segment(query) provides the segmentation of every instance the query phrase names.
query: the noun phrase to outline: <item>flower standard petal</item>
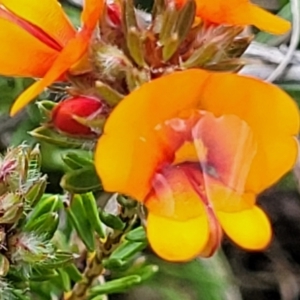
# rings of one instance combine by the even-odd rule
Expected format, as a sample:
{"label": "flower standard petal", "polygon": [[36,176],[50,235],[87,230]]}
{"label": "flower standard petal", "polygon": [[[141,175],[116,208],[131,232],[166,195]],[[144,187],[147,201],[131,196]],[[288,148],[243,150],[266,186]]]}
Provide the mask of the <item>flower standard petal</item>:
{"label": "flower standard petal", "polygon": [[132,195],[133,197],[142,201],[151,188],[150,181],[158,164],[166,160],[168,156],[168,144],[162,142],[157,139],[157,135],[159,131],[159,124],[174,117],[184,110],[197,107],[199,100],[199,96],[209,75],[207,72],[198,70],[192,70],[182,73],[174,73],[148,83],[133,92],[122,101],[112,113],[105,126],[103,135],[100,139],[97,146],[95,156],[95,164],[106,190],[111,191],[117,191]]}
{"label": "flower standard petal", "polygon": [[[201,96],[201,101],[200,105],[201,109],[213,112],[214,116],[231,115],[235,115],[246,122],[250,127],[257,142],[257,151],[252,163],[247,180],[245,189],[254,192],[258,193],[275,183],[282,176],[291,169],[296,160],[298,149],[298,145],[295,137],[299,131],[299,113],[296,105],[287,94],[274,85],[268,84],[253,78],[240,76],[233,74],[216,74],[215,72],[207,82]],[[265,173],[261,170],[269,170]]]}
{"label": "flower standard petal", "polygon": [[[0,74],[8,76],[40,77],[42,77],[47,71],[58,55],[58,52],[52,49],[43,43],[15,24],[12,23],[7,20],[2,19],[0,14],[0,27],[6,30],[0,30],[0,39],[2,42],[0,49]],[[42,63],[34,63],[33,58],[37,61]]]}
{"label": "flower standard petal", "polygon": [[[208,0],[196,0],[197,7],[196,15],[206,21],[217,24],[240,26],[253,25],[262,30],[275,34],[285,34],[291,27],[290,22],[284,19],[274,15],[253,4],[248,0],[216,0],[212,1]],[[185,1],[177,1],[180,3]]]}
{"label": "flower standard petal", "polygon": [[74,37],[76,33],[76,31],[61,7],[60,3],[56,0],[43,0],[42,5],[40,0],[0,0],[0,4],[4,5],[4,7],[13,13],[17,16],[33,24],[38,27],[50,36],[59,43],[62,47],[66,45],[70,39]]}
{"label": "flower standard petal", "polygon": [[60,53],[49,70],[42,79],[34,83],[17,98],[12,107],[10,113],[11,116],[15,115],[19,111],[29,103],[31,100],[42,92],[44,88],[48,86],[56,80],[70,68],[74,64],[79,61],[87,49],[88,43],[89,42],[83,32],[79,32],[76,38],[71,39],[68,44]]}
{"label": "flower standard petal", "polygon": [[[167,144],[157,141],[157,125],[169,119],[175,118],[187,110],[201,110],[211,112],[217,117],[224,115],[234,115],[246,122],[251,129],[258,144],[256,153],[246,183],[246,189],[258,193],[275,182],[286,172],[291,168],[295,161],[297,153],[297,144],[293,136],[297,135],[299,128],[299,115],[297,107],[290,97],[277,87],[255,79],[231,74],[223,74],[211,73],[201,70],[187,70],[162,77],[144,85],[126,97],[115,109],[108,120],[104,129],[104,134],[99,140],[95,155],[96,167],[105,187],[109,191],[118,191],[132,196],[142,201],[150,188],[150,181],[154,173],[155,168],[166,159]],[[269,169],[267,173],[260,170]]]}
{"label": "flower standard petal", "polygon": [[[96,26],[98,21],[99,16],[102,10],[103,2],[99,1],[95,2],[87,0],[87,3],[89,3],[88,8],[91,9],[90,4],[96,4],[93,8],[96,13],[93,13],[90,19],[84,19],[88,23],[83,24],[83,28],[77,33],[75,37],[69,40],[67,45],[63,49],[58,56],[49,70],[45,75],[44,78],[30,86],[27,90],[20,95],[14,103],[12,107],[10,113],[12,117],[14,115],[30,102],[35,97],[42,92],[44,88],[48,86],[56,80],[62,75],[79,62],[87,52],[91,37]],[[86,12],[84,10],[83,14]]]}

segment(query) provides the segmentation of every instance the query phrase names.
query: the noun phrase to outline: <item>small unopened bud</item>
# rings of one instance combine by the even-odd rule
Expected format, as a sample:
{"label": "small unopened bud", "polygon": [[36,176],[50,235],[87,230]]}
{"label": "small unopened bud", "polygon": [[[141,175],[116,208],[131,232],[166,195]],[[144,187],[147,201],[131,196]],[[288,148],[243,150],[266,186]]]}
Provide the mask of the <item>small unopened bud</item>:
{"label": "small unopened bud", "polygon": [[76,96],[78,97],[73,97],[61,102],[53,109],[52,114],[52,123],[54,127],[58,130],[71,135],[77,135],[86,136],[94,134],[93,130],[89,127],[82,124],[75,120],[76,117],[90,118],[92,119],[102,113],[103,107],[103,103],[100,99],[83,96]]}
{"label": "small unopened bud", "polygon": [[115,2],[111,2],[113,3],[107,3],[106,10],[107,14],[106,16],[106,20],[109,25],[114,28],[119,27],[121,24],[121,8],[119,4]]}

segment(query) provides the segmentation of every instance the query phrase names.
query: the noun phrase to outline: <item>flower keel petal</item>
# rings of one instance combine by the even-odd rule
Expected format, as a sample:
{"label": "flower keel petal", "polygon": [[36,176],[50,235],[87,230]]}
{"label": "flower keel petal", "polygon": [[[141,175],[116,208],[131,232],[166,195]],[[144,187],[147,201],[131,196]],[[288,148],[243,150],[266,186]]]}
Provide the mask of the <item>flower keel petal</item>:
{"label": "flower keel petal", "polygon": [[268,218],[262,210],[259,207],[255,206],[251,209],[242,211],[235,213],[231,213],[217,212],[217,217],[223,229],[228,236],[237,244],[243,248],[251,250],[261,250],[268,246],[270,242],[272,236],[272,232],[270,222]]}
{"label": "flower keel petal", "polygon": [[167,218],[155,215],[150,212],[147,221],[147,233],[150,244],[153,250],[162,258],[169,261],[186,261],[194,258],[199,255],[209,241],[209,228],[207,218],[205,214],[195,218],[182,222]]}

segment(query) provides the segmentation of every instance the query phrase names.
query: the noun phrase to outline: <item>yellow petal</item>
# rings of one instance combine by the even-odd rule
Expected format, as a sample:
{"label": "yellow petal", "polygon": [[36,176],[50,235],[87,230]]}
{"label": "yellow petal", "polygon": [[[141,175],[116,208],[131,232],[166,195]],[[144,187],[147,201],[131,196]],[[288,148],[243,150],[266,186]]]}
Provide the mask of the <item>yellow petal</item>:
{"label": "yellow petal", "polygon": [[268,246],[270,242],[272,236],[272,232],[270,222],[268,218],[262,210],[255,205],[252,209],[250,209],[234,213],[226,213],[218,211],[217,213],[217,217],[225,233],[237,244],[243,248],[250,250],[261,250]]}
{"label": "yellow petal", "polygon": [[147,219],[147,235],[152,249],[162,258],[169,261],[186,261],[198,256],[205,247],[209,239],[209,228],[207,218],[205,214],[195,218],[182,222],[156,215],[150,212]]}
{"label": "yellow petal", "polygon": [[23,108],[38,95],[42,92],[44,88],[48,86],[56,80],[81,58],[87,50],[88,45],[89,41],[86,37],[85,32],[80,32],[76,38],[71,39],[66,47],[62,51],[57,58],[47,73],[44,78],[36,82],[32,85],[20,95],[14,103],[11,109],[10,114],[12,116],[16,114],[20,110]]}
{"label": "yellow petal", "polygon": [[[19,17],[35,25],[40,28],[51,37],[61,45],[62,47],[66,45],[70,39],[74,37],[76,32],[74,28],[61,7],[60,3],[56,0],[0,0],[0,3],[4,5],[8,10],[12,12]],[[17,48],[18,46],[17,41],[15,44]],[[1,38],[2,43],[3,45],[3,41]],[[23,48],[20,49],[24,50]]]}
{"label": "yellow petal", "polygon": [[1,43],[0,52],[0,74],[8,76],[40,77],[42,77],[49,69],[58,55],[58,52],[49,47],[35,38],[18,26],[0,17],[0,28],[4,29],[0,31],[0,39]]}

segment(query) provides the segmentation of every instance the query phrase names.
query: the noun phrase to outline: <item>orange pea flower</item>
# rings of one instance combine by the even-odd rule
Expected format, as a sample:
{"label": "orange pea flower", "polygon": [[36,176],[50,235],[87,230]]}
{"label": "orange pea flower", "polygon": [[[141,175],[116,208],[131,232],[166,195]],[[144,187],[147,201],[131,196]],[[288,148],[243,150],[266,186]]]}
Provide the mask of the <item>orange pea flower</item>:
{"label": "orange pea flower", "polygon": [[82,28],[78,31],[73,27],[64,12],[57,0],[0,0],[0,38],[1,43],[0,52],[0,74],[7,76],[17,76],[42,78],[27,89],[16,101],[11,110],[11,115],[15,114],[40,93],[42,92],[45,87],[57,80],[63,78],[70,69],[75,68],[77,72],[81,72],[82,62],[86,53],[93,33],[101,12],[103,4],[102,0],[86,0],[82,15]]}
{"label": "orange pea flower", "polygon": [[[196,15],[203,20],[217,24],[234,25],[242,26],[253,25],[257,27],[261,30],[276,34],[285,34],[290,28],[290,23],[287,21],[266,11],[248,0],[195,0],[197,5]],[[179,6],[186,2],[186,0],[175,0]]]}
{"label": "orange pea flower", "polygon": [[299,119],[298,110],[292,100],[277,87],[254,79],[233,74],[215,73],[193,69],[171,74],[145,84],[130,94],[118,105],[109,118],[96,148],[95,159],[96,168],[106,190],[126,194],[143,203],[148,208],[147,225],[147,233],[150,244],[156,253],[164,259],[172,261],[186,261],[199,255],[210,256],[220,244],[223,232],[237,244],[245,249],[256,250],[263,249],[270,241],[272,233],[269,219],[255,203],[257,194],[273,184],[294,165],[297,154],[297,143],[295,137],[299,129]]}

